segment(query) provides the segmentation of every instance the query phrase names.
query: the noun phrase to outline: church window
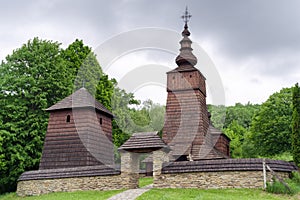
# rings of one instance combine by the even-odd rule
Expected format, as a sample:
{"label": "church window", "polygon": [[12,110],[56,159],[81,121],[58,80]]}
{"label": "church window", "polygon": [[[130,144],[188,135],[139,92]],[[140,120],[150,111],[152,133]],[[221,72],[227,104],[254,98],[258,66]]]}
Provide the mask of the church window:
{"label": "church window", "polygon": [[70,115],[67,115],[66,122],[69,123],[70,123]]}

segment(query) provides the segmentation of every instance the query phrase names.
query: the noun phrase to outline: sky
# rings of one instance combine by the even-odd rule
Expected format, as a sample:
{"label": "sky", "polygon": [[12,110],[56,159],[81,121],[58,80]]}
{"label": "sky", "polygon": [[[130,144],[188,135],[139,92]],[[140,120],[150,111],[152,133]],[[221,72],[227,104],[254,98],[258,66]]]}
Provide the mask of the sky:
{"label": "sky", "polygon": [[[187,5],[192,16],[189,23],[190,37],[193,42],[192,47],[200,46],[206,54],[198,57],[198,66],[203,57],[208,56],[212,62],[220,79],[225,96],[224,104],[231,105],[238,103],[262,103],[272,94],[285,87],[290,87],[300,80],[300,0],[294,0],[205,0],[121,0],[117,1],[91,0],[14,0],[8,1],[0,0],[0,48],[0,60],[4,60],[6,55],[11,54],[13,50],[19,48],[30,39],[37,37],[48,40],[57,41],[65,48],[76,39],[82,39],[84,43],[96,50],[103,47],[100,52],[107,49],[104,44],[110,45],[109,41],[115,41],[118,37],[130,32],[136,33],[140,30],[148,30],[159,29],[165,31],[157,39],[165,42],[166,33],[170,31],[178,33],[178,39],[177,43],[170,39],[179,49],[180,32],[183,28],[183,22],[180,17],[184,12]],[[168,52],[157,49],[143,49],[127,52],[111,62],[111,70],[104,71],[110,76],[128,85],[137,74],[129,75],[133,68],[141,73],[156,70],[157,73],[163,73],[176,67],[174,60],[177,52]],[[149,98],[158,103],[165,104],[166,100],[165,84],[161,81],[139,83],[129,92],[134,92],[137,98],[144,100]],[[208,103],[214,103],[212,93],[208,92]],[[208,90],[213,90],[213,84],[208,84]],[[148,34],[144,34],[142,39],[147,40]],[[200,71],[204,71],[203,66],[199,66]],[[207,79],[211,76],[204,74]],[[123,41],[120,47],[127,42]]]}

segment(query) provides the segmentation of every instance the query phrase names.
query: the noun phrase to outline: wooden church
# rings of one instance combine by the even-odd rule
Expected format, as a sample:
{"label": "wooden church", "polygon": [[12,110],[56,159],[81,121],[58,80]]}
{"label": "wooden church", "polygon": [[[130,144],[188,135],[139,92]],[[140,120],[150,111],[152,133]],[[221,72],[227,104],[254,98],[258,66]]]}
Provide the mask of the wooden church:
{"label": "wooden church", "polygon": [[[121,155],[121,168],[117,169],[114,163],[114,147],[112,139],[112,124],[113,114],[99,102],[83,87],[46,110],[50,115],[39,170],[25,172],[19,177],[17,194],[21,196],[32,195],[38,195],[53,192],[89,190],[108,190],[129,189],[138,188],[139,168],[138,153],[154,153],[146,159],[147,174],[154,174],[154,187],[163,188],[230,188],[234,187],[249,188],[259,188],[266,178],[262,177],[262,168],[266,163],[266,159],[230,159],[229,147],[230,139],[219,130],[213,127],[210,120],[210,114],[207,109],[206,98],[206,79],[196,66],[197,59],[192,52],[192,42],[189,38],[190,34],[187,23],[191,15],[186,11],[183,17],[185,23],[180,44],[180,52],[176,59],[177,67],[167,73],[167,96],[165,120],[161,139],[156,132],[144,133],[135,133],[119,148]],[[285,178],[293,171],[298,170],[294,164],[288,162],[267,160],[268,164]]]}
{"label": "wooden church", "polygon": [[[197,63],[197,59],[192,52],[190,36],[187,23],[190,16],[187,11],[183,17],[185,21],[184,29],[182,33],[183,38],[180,42],[181,47],[180,52],[176,59],[177,68],[167,72],[167,90],[168,94],[167,98],[165,119],[162,140],[171,150],[169,154],[170,161],[179,161],[209,159],[224,159],[230,157],[229,150],[229,138],[220,131],[213,127],[210,121],[210,115],[207,109],[206,100],[206,92],[205,77],[195,66]],[[50,115],[42,156],[39,169],[48,169],[69,168],[100,165],[114,165],[114,158],[112,138],[112,123],[113,114],[94,98],[85,88],[81,88],[74,93],[47,109]]]}

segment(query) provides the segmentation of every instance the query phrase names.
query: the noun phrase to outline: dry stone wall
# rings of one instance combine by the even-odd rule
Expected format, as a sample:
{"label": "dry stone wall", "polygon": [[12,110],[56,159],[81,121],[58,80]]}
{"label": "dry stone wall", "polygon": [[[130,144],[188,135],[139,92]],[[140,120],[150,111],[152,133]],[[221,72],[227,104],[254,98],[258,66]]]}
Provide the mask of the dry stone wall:
{"label": "dry stone wall", "polygon": [[[198,188],[202,189],[221,188],[263,188],[263,175],[262,171],[225,171],[223,172],[203,172],[185,173],[163,174],[154,178],[154,186],[157,188]],[[282,179],[288,178],[289,173],[283,172],[279,172],[278,174]],[[268,172],[268,181],[272,181],[272,175]]]}
{"label": "dry stone wall", "polygon": [[110,190],[127,189],[136,188],[137,186],[135,180],[138,178],[136,174],[121,174],[123,175],[104,176],[82,177],[71,178],[51,179],[35,180],[31,180],[19,181],[17,189],[17,194],[20,196],[29,196],[45,194],[55,192],[70,192],[75,191],[98,190]]}

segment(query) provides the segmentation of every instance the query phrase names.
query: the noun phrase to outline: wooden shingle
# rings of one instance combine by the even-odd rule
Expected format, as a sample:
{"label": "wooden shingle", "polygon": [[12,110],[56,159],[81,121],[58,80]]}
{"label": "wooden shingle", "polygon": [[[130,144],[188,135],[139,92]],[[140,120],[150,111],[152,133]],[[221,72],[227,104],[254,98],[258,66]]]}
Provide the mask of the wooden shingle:
{"label": "wooden shingle", "polygon": [[104,165],[98,165],[96,166],[90,166],[82,167],[70,168],[50,169],[43,170],[29,171],[22,174],[18,180],[18,181],[33,180],[49,179],[68,178],[79,177],[100,176],[116,175],[120,174],[120,173],[119,169],[115,169],[113,166],[111,167]]}
{"label": "wooden shingle", "polygon": [[84,88],[79,89],[69,96],[60,101],[54,105],[45,110],[48,111],[50,111],[66,109],[79,108],[88,108],[86,107],[94,108],[99,111],[103,112],[111,116],[113,116],[113,114],[99,102],[88,92],[86,88],[82,87]]}
{"label": "wooden shingle", "polygon": [[157,132],[142,132],[138,133],[135,133],[118,149],[121,150],[133,151],[146,152],[163,148],[167,148],[167,146],[157,134]]}
{"label": "wooden shingle", "polygon": [[[263,171],[263,159],[216,159],[214,160],[202,160],[190,162],[189,161],[175,162],[164,163],[162,173],[168,174],[169,173],[177,173],[200,172],[205,172],[228,171]],[[275,171],[285,172],[289,172],[299,170],[294,163],[283,161],[266,159],[266,163],[269,167]]]}

